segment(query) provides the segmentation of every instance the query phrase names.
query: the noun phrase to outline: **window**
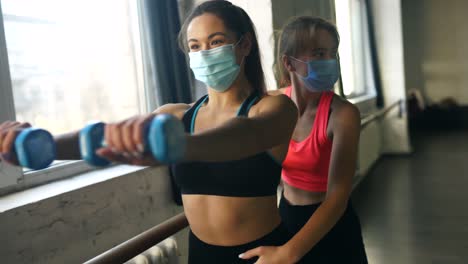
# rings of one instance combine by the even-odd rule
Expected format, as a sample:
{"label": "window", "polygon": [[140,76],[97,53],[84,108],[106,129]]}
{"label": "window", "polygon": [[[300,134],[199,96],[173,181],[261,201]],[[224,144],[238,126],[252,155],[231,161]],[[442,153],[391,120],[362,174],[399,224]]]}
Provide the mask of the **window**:
{"label": "window", "polygon": [[138,34],[132,26],[136,18],[130,7],[131,0],[102,0],[98,1],[86,0],[65,1],[57,0],[2,0],[2,5],[4,24],[14,99],[16,118],[21,121],[28,121],[37,126],[46,128],[54,134],[81,128],[89,120],[97,119],[105,121],[114,121],[144,111],[140,104],[139,89],[141,73],[137,72],[141,68],[136,65],[139,61],[135,38]]}
{"label": "window", "polygon": [[[0,112],[9,114],[0,116],[0,121],[15,118],[19,121],[27,121],[38,127],[44,128],[55,134],[76,130],[82,127],[90,120],[114,121],[156,108],[147,104],[144,87],[137,0],[40,0],[0,0],[0,68],[1,84]],[[77,173],[77,166],[83,169],[90,169],[80,161],[68,169],[53,167],[45,172],[32,172],[50,175],[53,170],[60,170],[60,178],[68,173]],[[11,185],[11,181],[0,183],[0,187]],[[6,170],[5,164],[0,166],[0,174]],[[14,177],[24,177],[21,173]],[[62,164],[71,162],[58,162]]]}
{"label": "window", "polygon": [[340,45],[339,50],[342,82],[344,95],[349,98],[367,95],[370,96],[375,96],[375,88],[370,55],[370,50],[365,1],[363,0],[335,0],[336,22],[340,36]]}

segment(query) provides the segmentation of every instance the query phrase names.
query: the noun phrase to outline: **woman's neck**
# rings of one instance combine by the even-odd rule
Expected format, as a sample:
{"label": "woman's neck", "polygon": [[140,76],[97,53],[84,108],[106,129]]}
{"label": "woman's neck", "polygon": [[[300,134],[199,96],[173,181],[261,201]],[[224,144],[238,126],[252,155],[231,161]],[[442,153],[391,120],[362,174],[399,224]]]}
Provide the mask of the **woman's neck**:
{"label": "woman's neck", "polygon": [[292,76],[291,77],[291,98],[295,103],[298,108],[300,116],[307,110],[313,109],[317,108],[321,97],[321,92],[313,92],[309,91],[306,87],[304,87],[302,82]]}
{"label": "woman's neck", "polygon": [[231,86],[224,92],[218,92],[213,89],[208,89],[209,98],[209,102],[208,104],[210,108],[217,109],[226,109],[238,107],[254,90],[251,84],[246,78],[245,74],[239,74],[239,75]]}

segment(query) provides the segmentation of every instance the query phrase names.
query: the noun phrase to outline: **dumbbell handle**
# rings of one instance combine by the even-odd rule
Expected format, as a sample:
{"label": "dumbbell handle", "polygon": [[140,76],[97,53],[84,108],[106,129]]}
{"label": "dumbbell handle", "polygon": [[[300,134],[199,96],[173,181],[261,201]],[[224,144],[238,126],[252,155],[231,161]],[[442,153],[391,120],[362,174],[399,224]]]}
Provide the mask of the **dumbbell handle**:
{"label": "dumbbell handle", "polygon": [[80,131],[79,136],[80,151],[82,159],[91,165],[96,166],[108,166],[111,162],[101,157],[96,154],[96,150],[104,146],[104,132],[105,124],[102,122],[96,122],[87,125]]}

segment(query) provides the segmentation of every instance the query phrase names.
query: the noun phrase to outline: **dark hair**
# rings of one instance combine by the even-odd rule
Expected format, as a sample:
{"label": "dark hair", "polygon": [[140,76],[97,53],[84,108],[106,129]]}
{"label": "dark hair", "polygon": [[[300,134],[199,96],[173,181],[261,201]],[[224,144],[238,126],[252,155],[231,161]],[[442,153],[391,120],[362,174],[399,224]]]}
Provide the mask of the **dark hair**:
{"label": "dark hair", "polygon": [[310,43],[313,38],[314,40],[316,29],[323,29],[328,31],[335,39],[337,45],[339,45],[340,39],[336,26],[332,23],[318,17],[304,16],[297,17],[294,17],[286,23],[280,33],[277,50],[277,59],[276,63],[279,76],[280,85],[282,86],[291,84],[290,75],[283,64],[282,59],[283,55],[295,57],[299,55],[299,53],[306,51],[310,48]]}
{"label": "dark hair", "polygon": [[245,11],[241,8],[227,1],[207,1],[194,8],[183,24],[179,33],[178,38],[179,46],[183,51],[188,52],[187,37],[187,29],[189,24],[194,18],[202,15],[208,13],[215,15],[223,21],[225,27],[236,34],[237,40],[246,34],[250,33],[252,37],[252,45],[250,53],[245,59],[245,68],[244,68],[247,80],[252,84],[254,89],[258,91],[262,95],[266,93],[266,89],[263,69],[261,64],[259,48],[255,29],[252,21]]}

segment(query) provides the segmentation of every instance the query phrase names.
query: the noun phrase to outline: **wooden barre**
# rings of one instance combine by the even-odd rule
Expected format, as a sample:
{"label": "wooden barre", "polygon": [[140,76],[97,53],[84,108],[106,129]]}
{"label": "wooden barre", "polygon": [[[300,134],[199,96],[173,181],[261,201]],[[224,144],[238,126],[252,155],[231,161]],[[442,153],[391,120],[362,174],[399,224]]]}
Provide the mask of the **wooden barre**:
{"label": "wooden barre", "polygon": [[375,113],[369,115],[361,119],[361,129],[365,128],[366,126],[378,118],[379,118],[387,113],[394,108],[398,106],[400,107],[400,111],[399,116],[401,116],[401,111],[402,106],[401,105],[403,101],[401,99],[396,102],[385,108],[380,110]]}
{"label": "wooden barre", "polygon": [[84,263],[87,264],[123,263],[129,260],[148,249],[188,226],[188,222],[184,213],[181,213],[173,217],[134,237]]}

